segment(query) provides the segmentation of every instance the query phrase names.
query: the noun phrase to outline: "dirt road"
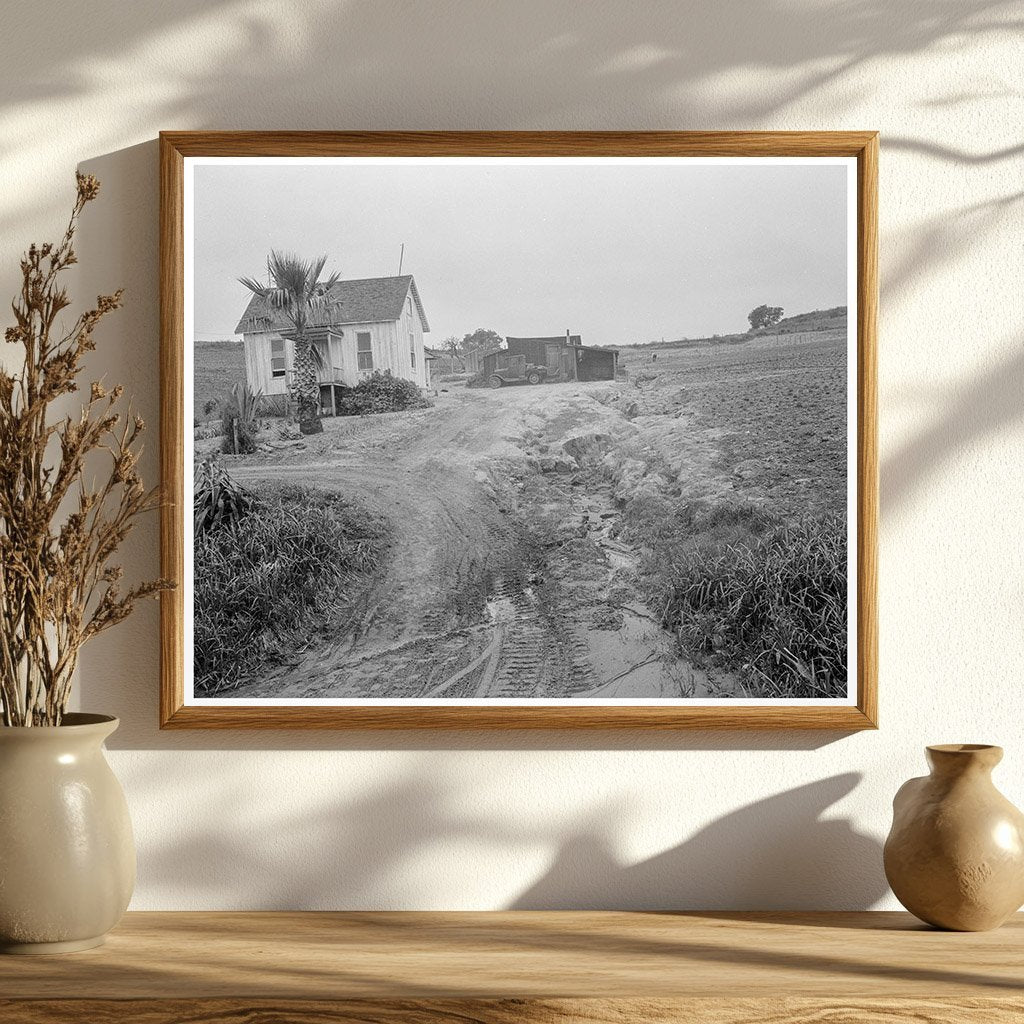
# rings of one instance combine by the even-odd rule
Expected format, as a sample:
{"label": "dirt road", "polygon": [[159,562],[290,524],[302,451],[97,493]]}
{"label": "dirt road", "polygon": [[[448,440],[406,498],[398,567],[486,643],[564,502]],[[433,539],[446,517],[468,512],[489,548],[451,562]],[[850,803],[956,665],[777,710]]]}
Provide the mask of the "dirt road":
{"label": "dirt road", "polygon": [[325,421],[325,435],[298,446],[234,461],[230,472],[245,485],[289,481],[340,491],[390,519],[397,538],[385,569],[366,591],[353,594],[324,635],[313,636],[292,662],[231,693],[239,697],[625,698],[699,696],[707,692],[705,676],[679,657],[671,639],[640,595],[636,572],[639,553],[615,538],[616,485],[604,466],[609,451],[627,452],[638,430],[620,408],[620,385],[610,383],[509,387],[496,391],[455,388],[439,395],[433,409],[399,414]]}

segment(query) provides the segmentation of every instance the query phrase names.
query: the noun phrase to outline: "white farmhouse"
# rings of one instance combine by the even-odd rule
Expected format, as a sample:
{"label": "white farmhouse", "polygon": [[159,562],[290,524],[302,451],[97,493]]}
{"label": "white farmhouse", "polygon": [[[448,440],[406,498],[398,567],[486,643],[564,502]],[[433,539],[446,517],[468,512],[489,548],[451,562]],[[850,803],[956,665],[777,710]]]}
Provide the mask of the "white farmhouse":
{"label": "white farmhouse", "polygon": [[[423,338],[430,328],[412,275],[340,281],[329,292],[326,305],[312,314],[306,334],[319,353],[322,406],[332,410],[338,387],[353,386],[373,372],[387,370],[424,388],[428,382]],[[293,328],[282,311],[271,309],[263,299],[253,295],[234,332],[243,334],[247,382],[252,390],[268,395],[284,395],[289,392],[293,363]]]}

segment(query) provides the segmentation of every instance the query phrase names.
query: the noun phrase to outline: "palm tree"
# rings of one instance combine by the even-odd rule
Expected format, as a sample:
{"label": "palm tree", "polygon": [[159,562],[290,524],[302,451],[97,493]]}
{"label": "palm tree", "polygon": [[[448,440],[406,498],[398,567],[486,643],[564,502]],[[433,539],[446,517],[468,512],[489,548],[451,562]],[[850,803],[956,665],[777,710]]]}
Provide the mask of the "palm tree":
{"label": "palm tree", "polygon": [[268,272],[271,284],[265,285],[252,278],[238,278],[241,284],[287,317],[294,329],[294,367],[293,386],[296,397],[300,432],[307,435],[322,432],[323,428],[319,418],[320,399],[318,373],[318,357],[305,333],[311,314],[327,305],[329,292],[340,276],[337,272],[324,280],[319,280],[327,260],[326,254],[308,262],[291,253],[271,251],[268,261]]}

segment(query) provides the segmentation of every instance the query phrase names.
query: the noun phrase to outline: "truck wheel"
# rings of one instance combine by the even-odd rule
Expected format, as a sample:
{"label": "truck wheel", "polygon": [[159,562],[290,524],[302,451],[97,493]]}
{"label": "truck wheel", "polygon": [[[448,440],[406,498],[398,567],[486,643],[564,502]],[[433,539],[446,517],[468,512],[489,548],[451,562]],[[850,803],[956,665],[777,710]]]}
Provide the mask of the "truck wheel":
{"label": "truck wheel", "polygon": [[500,376],[496,375],[492,375],[489,379],[489,386],[493,389],[497,389],[502,387],[504,382]]}
{"label": "truck wheel", "polygon": [[541,383],[541,375],[536,372],[531,372],[527,378],[529,384],[533,385],[537,385]]}

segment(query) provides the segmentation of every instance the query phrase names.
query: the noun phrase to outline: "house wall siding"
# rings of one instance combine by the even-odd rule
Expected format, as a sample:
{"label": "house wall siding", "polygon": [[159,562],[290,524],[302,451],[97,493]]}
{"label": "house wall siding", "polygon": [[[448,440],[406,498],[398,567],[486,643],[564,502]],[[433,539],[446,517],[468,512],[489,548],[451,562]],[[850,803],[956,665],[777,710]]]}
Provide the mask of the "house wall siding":
{"label": "house wall siding", "polygon": [[[402,375],[423,387],[427,386],[427,372],[425,356],[425,338],[421,320],[414,301],[410,305],[411,293],[403,307],[402,315],[397,323],[397,336],[400,365],[406,369]],[[415,368],[412,364],[411,351],[415,351]],[[412,338],[410,343],[410,333]]]}
{"label": "house wall siding", "polygon": [[[286,376],[273,377],[271,371],[271,340],[282,337],[278,332],[269,331],[243,334],[243,341],[247,382],[253,392],[262,391],[264,395],[282,395],[286,393]],[[286,341],[286,362],[289,369],[292,365],[292,345]]]}
{"label": "house wall siding", "polygon": [[406,340],[406,358],[409,359],[409,349],[408,338],[410,331],[413,336],[413,345],[416,355],[416,365],[411,377],[419,386],[424,387],[428,386],[427,369],[425,354],[425,338],[420,317],[414,302],[411,315],[408,311],[408,303],[406,307],[406,318],[407,322],[403,336]]}
{"label": "house wall siding", "polygon": [[[401,328],[402,319],[395,321],[345,325],[339,329],[342,334],[332,334],[331,343],[332,365],[341,370],[341,378],[346,385],[353,386],[370,374],[371,370],[359,371],[357,357],[357,334],[370,333],[373,359],[373,370],[390,370],[393,374],[422,384],[423,379],[420,365],[413,372],[409,356],[407,335],[409,327]],[[418,364],[422,364],[422,339],[417,357]]]}

